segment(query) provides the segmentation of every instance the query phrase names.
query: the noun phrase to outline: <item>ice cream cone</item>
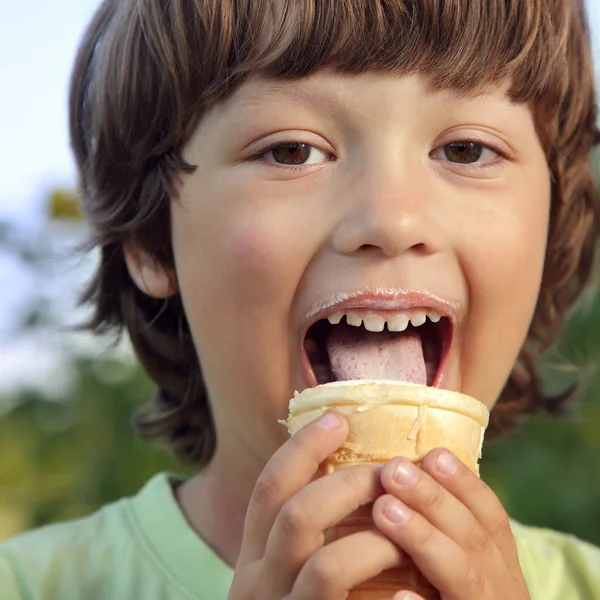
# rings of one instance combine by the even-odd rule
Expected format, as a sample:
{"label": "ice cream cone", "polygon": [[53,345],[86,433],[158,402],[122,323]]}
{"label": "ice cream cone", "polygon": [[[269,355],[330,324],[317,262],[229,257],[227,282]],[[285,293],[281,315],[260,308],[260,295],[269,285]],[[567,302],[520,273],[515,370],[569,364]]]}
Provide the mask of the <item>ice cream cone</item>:
{"label": "ice cream cone", "polygon": [[[384,463],[396,456],[405,456],[418,465],[428,452],[437,447],[447,448],[479,475],[478,461],[489,416],[487,408],[479,401],[460,393],[396,381],[355,380],[335,382],[304,390],[290,401],[290,413],[286,424],[291,434],[326,412],[334,410],[343,414],[349,422],[350,432],[344,445],[327,459],[321,467],[322,475],[330,474],[339,469],[354,465]],[[390,600],[399,589],[413,590],[427,600],[439,600],[439,594],[414,566],[387,570],[351,591],[348,600]],[[328,542],[353,533],[374,527],[371,516],[372,505],[361,508],[328,532],[326,538]]]}

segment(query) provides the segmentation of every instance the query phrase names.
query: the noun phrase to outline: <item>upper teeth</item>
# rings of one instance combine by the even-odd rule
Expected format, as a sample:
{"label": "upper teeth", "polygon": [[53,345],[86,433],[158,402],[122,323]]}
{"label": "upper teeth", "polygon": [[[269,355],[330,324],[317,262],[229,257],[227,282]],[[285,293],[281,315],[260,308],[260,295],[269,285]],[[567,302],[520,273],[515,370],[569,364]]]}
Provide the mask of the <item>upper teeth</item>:
{"label": "upper teeth", "polygon": [[364,324],[365,329],[372,332],[380,332],[384,330],[387,322],[388,331],[397,332],[405,331],[410,322],[415,328],[425,324],[428,317],[431,322],[436,323],[440,321],[441,315],[433,311],[427,311],[417,310],[409,313],[398,313],[385,318],[378,314],[369,314],[364,317],[357,313],[352,311],[344,312],[337,312],[327,317],[328,321],[333,325],[339,324],[345,315],[348,324],[354,326],[359,327]]}

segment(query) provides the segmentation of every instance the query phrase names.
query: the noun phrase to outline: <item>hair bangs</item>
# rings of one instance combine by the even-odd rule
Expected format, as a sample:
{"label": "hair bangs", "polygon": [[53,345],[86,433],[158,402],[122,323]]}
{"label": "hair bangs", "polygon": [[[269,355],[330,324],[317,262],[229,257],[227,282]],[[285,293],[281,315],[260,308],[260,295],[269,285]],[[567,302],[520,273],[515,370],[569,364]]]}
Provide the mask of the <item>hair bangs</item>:
{"label": "hair bangs", "polygon": [[551,16],[542,9],[542,0],[488,0],[481,2],[461,0],[263,0],[258,2],[235,3],[238,7],[229,32],[222,29],[222,34],[231,40],[232,47],[229,82],[255,74],[273,78],[303,78],[325,67],[350,74],[371,70],[401,75],[421,74],[439,88],[450,88],[461,94],[476,94],[491,84],[509,83],[513,101],[527,102],[548,92],[549,77],[562,57],[566,40],[567,23],[564,9]]}
{"label": "hair bangs", "polygon": [[[460,94],[476,94],[492,84],[508,84],[511,100],[556,106],[565,89],[564,65],[568,38],[568,10],[564,1],[522,0],[318,0],[131,0],[122,3],[111,1],[113,27],[95,57],[99,79],[111,83],[100,92],[100,106],[120,107],[112,116],[125,141],[132,139],[132,131],[148,131],[141,146],[154,145],[151,155],[160,156],[169,148],[179,147],[190,134],[205,109],[231,95],[250,75],[286,79],[305,77],[326,68],[348,73],[369,71],[390,72],[398,75],[421,74],[437,88],[448,88]],[[157,126],[147,129],[148,117]],[[547,122],[554,115],[543,115]]]}

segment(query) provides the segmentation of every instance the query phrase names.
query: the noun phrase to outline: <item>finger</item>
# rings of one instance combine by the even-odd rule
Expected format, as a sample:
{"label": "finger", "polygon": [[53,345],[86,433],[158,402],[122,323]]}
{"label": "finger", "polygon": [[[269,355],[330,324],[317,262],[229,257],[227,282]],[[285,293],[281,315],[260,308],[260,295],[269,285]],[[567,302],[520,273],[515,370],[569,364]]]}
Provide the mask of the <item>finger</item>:
{"label": "finger", "polygon": [[381,471],[381,481],[386,491],[403,501],[408,506],[422,515],[437,529],[454,541],[468,554],[476,560],[483,560],[491,564],[501,565],[504,570],[506,565],[501,552],[494,540],[469,509],[439,482],[426,472],[422,471],[406,458],[395,458],[388,462]]}
{"label": "finger", "polygon": [[271,578],[275,591],[282,596],[290,590],[305,562],[323,546],[326,530],[335,525],[362,506],[372,502],[382,493],[379,475],[372,467],[364,465],[345,468],[312,482],[286,501],[276,518],[267,542],[264,558],[272,574]]}
{"label": "finger", "polygon": [[262,558],[269,533],[277,515],[285,501],[310,482],[322,462],[330,455],[339,448],[348,435],[348,425],[346,419],[337,413],[331,412],[308,424],[295,434],[277,450],[265,467],[258,479],[251,497],[246,517],[243,541],[240,556],[240,562],[245,563]]}
{"label": "finger", "polygon": [[425,600],[423,597],[413,592],[407,591],[400,591],[393,596],[392,600]]}
{"label": "finger", "polygon": [[349,590],[374,577],[386,569],[400,566],[406,559],[402,551],[381,533],[375,530],[367,530],[341,538],[323,547],[306,562],[294,584],[291,595],[292,600],[312,600],[319,598],[330,600],[344,600]]}
{"label": "finger", "polygon": [[374,504],[373,515],[376,526],[389,538],[410,556],[425,578],[449,600],[481,600],[492,596],[489,586],[489,579],[484,577],[478,567],[478,563],[468,556],[460,546],[432,525],[425,517],[414,511],[392,495],[386,494],[377,499]]}
{"label": "finger", "polygon": [[507,513],[493,490],[470,469],[447,450],[439,448],[432,451],[423,459],[423,470],[440,483],[471,512],[499,549],[509,569],[520,569],[517,549]]}

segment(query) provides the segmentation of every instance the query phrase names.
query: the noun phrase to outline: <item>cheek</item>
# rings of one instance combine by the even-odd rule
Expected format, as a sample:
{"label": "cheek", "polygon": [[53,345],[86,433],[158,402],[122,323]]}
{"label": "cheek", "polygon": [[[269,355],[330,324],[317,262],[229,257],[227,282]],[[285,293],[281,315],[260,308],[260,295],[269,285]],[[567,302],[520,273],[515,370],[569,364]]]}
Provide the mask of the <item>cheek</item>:
{"label": "cheek", "polygon": [[288,202],[263,189],[254,189],[251,185],[241,186],[230,178],[222,181],[215,177],[212,181],[195,181],[187,187],[179,205],[173,205],[172,228],[177,272],[183,301],[203,367],[208,378],[225,364],[241,369],[261,359],[262,354],[255,350],[262,345],[280,347],[286,342],[282,337],[289,327],[289,312],[297,288],[315,247],[314,232],[299,213],[298,203]]}
{"label": "cheek", "polygon": [[463,379],[465,387],[490,406],[494,403],[511,371],[525,339],[536,307],[543,270],[547,236],[550,190],[547,180],[541,180],[535,194],[529,193],[527,189],[497,205],[487,218],[479,221],[480,227],[471,230],[463,243],[462,262],[470,293],[470,306],[468,322],[464,332],[463,345]]}
{"label": "cheek", "polygon": [[288,220],[274,211],[261,211],[251,202],[242,202],[248,199],[248,194],[236,189],[222,190],[207,190],[205,186],[198,184],[192,187],[205,191],[201,194],[196,194],[191,190],[183,205],[188,208],[173,206],[173,236],[177,269],[183,295],[215,307],[238,309],[243,305],[244,311],[261,302],[268,302],[272,295],[280,292],[285,281],[287,268],[293,268],[290,262],[294,255],[290,247],[293,242],[290,236]]}
{"label": "cheek", "polygon": [[216,176],[210,181],[195,181],[186,188],[187,196],[173,208],[172,228],[177,272],[181,294],[210,397],[214,400],[213,412],[217,422],[237,420],[244,424],[253,423],[260,430],[256,420],[264,408],[263,423],[273,423],[284,414],[292,384],[288,357],[290,307],[303,274],[318,244],[312,225],[299,212],[304,205],[285,201],[279,197],[248,185],[240,186],[230,176],[219,180]]}
{"label": "cheek", "polygon": [[480,296],[495,305],[494,299],[514,298],[510,305],[517,312],[527,312],[525,305],[532,302],[532,297],[537,296],[542,275],[547,235],[547,215],[541,209],[535,218],[519,219],[517,214],[498,216],[475,240],[470,255],[469,263],[474,283],[472,293],[474,297]]}
{"label": "cheek", "polygon": [[290,285],[294,272],[300,269],[300,260],[290,244],[290,239],[285,229],[268,222],[255,221],[243,227],[234,228],[230,233],[227,243],[222,249],[228,268],[224,275],[227,279],[225,285],[231,290],[238,290],[241,301],[246,309],[270,304],[280,297],[294,292]]}
{"label": "cheek", "polygon": [[[493,266],[493,276],[489,277],[489,294],[513,296],[515,308],[522,306],[527,313],[526,300],[538,296],[546,250],[550,208],[550,178],[546,167],[538,168],[536,175],[532,175],[530,180],[514,186],[512,191],[508,189],[499,200],[495,211],[491,213],[488,227],[481,230],[480,243],[485,250],[486,262]],[[518,291],[527,295],[520,303]],[[483,270],[483,265],[478,266]]]}

